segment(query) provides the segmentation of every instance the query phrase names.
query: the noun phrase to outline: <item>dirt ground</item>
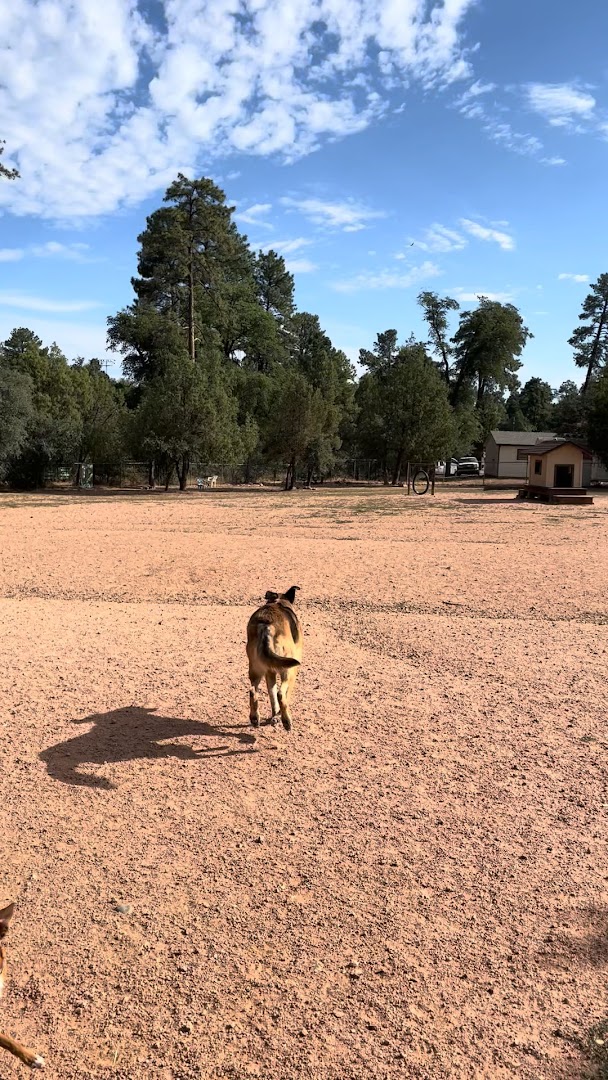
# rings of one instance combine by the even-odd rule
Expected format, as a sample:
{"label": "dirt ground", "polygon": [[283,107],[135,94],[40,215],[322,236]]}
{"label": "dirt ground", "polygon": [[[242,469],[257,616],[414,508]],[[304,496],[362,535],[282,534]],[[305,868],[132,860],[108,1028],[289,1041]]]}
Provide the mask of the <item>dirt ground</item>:
{"label": "dirt ground", "polygon": [[[608,923],[606,678],[608,674],[608,496],[586,509],[530,505],[465,486],[423,498],[385,490],[0,496],[0,895],[19,901],[8,944],[9,979],[0,1014],[0,1029],[20,1036],[45,1056],[49,1078],[336,1080],[395,1078],[577,1078],[608,1075]],[[298,585],[306,648],[294,702],[294,732],[249,728],[244,643],[247,617],[269,588]],[[0,1076],[17,1076],[25,1068],[3,1054]]]}

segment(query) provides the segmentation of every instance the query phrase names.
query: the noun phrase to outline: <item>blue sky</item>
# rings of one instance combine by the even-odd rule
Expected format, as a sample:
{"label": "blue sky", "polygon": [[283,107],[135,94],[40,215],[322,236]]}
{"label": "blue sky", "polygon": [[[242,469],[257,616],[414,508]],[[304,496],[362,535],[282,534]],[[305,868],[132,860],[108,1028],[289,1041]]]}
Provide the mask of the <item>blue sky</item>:
{"label": "blue sky", "polygon": [[[69,357],[105,355],[105,319],[132,300],[130,278],[136,268],[136,237],[177,171],[214,177],[236,207],[239,226],[255,247],[273,247],[284,255],[295,276],[297,307],[318,313],[325,331],[353,359],[384,329],[396,327],[401,337],[423,333],[415,298],[422,288],[453,296],[466,308],[480,293],[516,303],[534,335],[524,354],[523,379],[537,373],[554,385],[578,375],[567,344],[589,283],[608,268],[603,219],[608,155],[608,5],[592,0],[559,7],[553,0],[221,0],[71,0],[15,0],[0,5],[0,134],[7,142],[4,160],[19,167],[21,180],[0,183],[0,340],[22,324],[59,345]],[[119,359],[109,354],[110,371],[120,374]]]}

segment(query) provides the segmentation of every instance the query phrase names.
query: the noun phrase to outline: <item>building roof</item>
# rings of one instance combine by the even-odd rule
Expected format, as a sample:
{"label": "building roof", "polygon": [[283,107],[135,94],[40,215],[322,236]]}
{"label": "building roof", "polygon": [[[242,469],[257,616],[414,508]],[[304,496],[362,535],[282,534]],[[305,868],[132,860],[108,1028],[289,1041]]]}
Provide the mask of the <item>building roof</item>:
{"label": "building roof", "polygon": [[571,439],[566,439],[554,440],[556,439],[541,442],[529,448],[525,451],[522,450],[517,454],[525,457],[534,456],[543,456],[551,452],[564,446],[573,446],[582,453],[584,458],[588,459],[592,459],[592,454],[588,447],[578,441]]}
{"label": "building roof", "polygon": [[543,442],[554,439],[558,436],[553,432],[506,431],[498,430],[491,430],[490,435],[494,440],[497,445],[526,446],[532,446],[539,442]]}

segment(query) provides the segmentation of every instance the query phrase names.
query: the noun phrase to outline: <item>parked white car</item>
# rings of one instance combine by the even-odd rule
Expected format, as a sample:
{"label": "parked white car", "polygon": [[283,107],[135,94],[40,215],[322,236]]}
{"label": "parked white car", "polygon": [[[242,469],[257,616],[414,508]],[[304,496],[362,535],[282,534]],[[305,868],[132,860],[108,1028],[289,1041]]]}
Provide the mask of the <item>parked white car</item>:
{"label": "parked white car", "polygon": [[446,476],[444,475],[452,476],[456,475],[457,471],[458,463],[457,459],[453,458],[446,462],[444,460],[437,462],[435,469],[436,476]]}
{"label": "parked white car", "polygon": [[480,471],[480,465],[478,459],[472,456],[465,456],[467,457],[460,458],[457,465],[457,476],[468,475],[479,475]]}

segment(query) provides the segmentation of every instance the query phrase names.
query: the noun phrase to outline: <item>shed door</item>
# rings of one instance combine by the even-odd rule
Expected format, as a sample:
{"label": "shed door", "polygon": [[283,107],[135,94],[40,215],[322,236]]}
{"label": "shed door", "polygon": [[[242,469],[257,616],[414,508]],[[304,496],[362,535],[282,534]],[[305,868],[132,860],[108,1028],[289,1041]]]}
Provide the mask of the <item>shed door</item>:
{"label": "shed door", "polygon": [[569,488],[573,487],[574,469],[574,465],[569,465],[559,464],[554,466],[554,486],[557,488]]}

